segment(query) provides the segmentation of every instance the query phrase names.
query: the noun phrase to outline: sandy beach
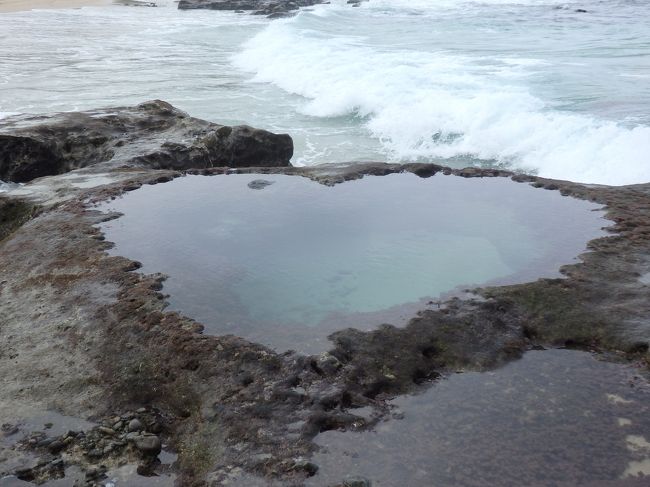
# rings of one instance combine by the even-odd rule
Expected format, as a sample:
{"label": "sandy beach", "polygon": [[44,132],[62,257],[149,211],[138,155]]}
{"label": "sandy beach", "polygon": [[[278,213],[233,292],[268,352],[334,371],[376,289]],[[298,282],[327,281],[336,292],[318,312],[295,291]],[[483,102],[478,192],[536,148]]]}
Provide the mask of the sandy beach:
{"label": "sandy beach", "polygon": [[74,8],[78,8],[86,6],[97,6],[108,5],[112,3],[111,0],[0,0],[0,13],[24,11],[36,9],[51,9]]}

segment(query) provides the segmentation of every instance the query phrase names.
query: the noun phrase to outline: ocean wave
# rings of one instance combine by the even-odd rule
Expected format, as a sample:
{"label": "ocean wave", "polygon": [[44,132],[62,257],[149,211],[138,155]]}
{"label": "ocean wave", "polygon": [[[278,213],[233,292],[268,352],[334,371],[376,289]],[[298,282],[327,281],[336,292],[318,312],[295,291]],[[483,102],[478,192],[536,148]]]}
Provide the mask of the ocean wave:
{"label": "ocean wave", "polygon": [[433,0],[370,0],[364,3],[360,6],[368,8],[382,8],[400,10],[438,10],[442,8],[466,8],[474,6],[531,6],[535,7],[542,6],[556,6],[560,7],[569,6],[577,3],[581,3],[581,0]]}
{"label": "ocean wave", "polygon": [[519,82],[545,62],[529,59],[504,58],[501,63],[485,63],[479,58],[444,53],[391,48],[383,49],[365,43],[363,38],[352,35],[327,36],[318,30],[306,28],[298,17],[272,24],[245,44],[243,50],[233,58],[239,68],[253,73],[253,81],[271,83],[288,92],[306,98],[300,110],[305,114],[315,117],[357,116],[372,136],[380,140],[389,160],[466,159],[533,172],[542,176],[586,182],[618,185],[650,180],[650,127],[626,121],[605,120],[585,113],[558,110],[527,90],[526,83]]}

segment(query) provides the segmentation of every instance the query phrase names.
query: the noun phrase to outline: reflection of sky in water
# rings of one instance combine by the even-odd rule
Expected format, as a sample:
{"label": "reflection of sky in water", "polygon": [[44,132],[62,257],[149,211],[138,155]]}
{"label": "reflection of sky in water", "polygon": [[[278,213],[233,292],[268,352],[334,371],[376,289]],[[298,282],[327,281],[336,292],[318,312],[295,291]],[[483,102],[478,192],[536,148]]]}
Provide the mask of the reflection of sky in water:
{"label": "reflection of sky in water", "polygon": [[[562,197],[559,193],[539,190],[503,179],[468,179],[440,176],[424,179],[408,174],[364,178],[329,188],[300,177],[268,176],[275,183],[261,190],[248,189],[247,183],[260,176],[238,175],[207,177],[189,176],[167,184],[144,188],[106,206],[126,213],[122,218],[104,225],[108,240],[117,243],[114,252],[142,261],[147,272],[162,272],[171,276],[164,286],[173,307],[207,324],[213,333],[231,332],[281,347],[300,343],[295,335],[285,344],[277,325],[282,325],[284,332],[301,330],[307,337],[324,336],[341,325],[341,316],[356,313],[360,325],[377,325],[387,318],[376,314],[409,303],[422,307],[421,302],[460,286],[494,281],[511,282],[556,275],[559,265],[572,262],[604,223],[592,204]],[[332,322],[332,327],[323,326],[323,321]]]}
{"label": "reflection of sky in water", "polygon": [[493,372],[456,374],[436,383],[418,395],[400,397],[393,402],[399,418],[382,422],[371,432],[345,432],[330,431],[319,435],[316,440],[322,448],[313,460],[321,468],[309,486],[332,485],[346,475],[362,475],[372,480],[372,486],[501,487],[572,487],[578,485],[598,485],[591,481],[617,479],[644,471],[650,476],[650,393],[649,384],[628,367],[598,361],[587,353],[567,350],[550,350],[541,352],[529,352],[521,359]]}

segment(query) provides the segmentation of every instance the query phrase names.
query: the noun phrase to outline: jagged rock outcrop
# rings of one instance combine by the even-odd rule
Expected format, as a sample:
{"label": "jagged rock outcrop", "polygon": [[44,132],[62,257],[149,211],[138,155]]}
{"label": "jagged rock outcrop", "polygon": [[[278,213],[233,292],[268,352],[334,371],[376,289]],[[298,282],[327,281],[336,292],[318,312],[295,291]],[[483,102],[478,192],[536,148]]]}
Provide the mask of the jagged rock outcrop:
{"label": "jagged rock outcrop", "polygon": [[192,168],[262,166],[288,166],[293,153],[293,141],[288,134],[276,134],[247,126],[225,126],[192,117],[164,101],[154,100],[132,107],[109,108],[82,112],[61,113],[50,116],[18,116],[4,120],[0,127],[0,181],[24,182],[40,177],[64,173],[74,169],[95,165],[106,167],[142,167],[179,170]]}
{"label": "jagged rock outcrop", "polygon": [[236,11],[247,11],[257,15],[265,15],[274,18],[287,16],[300,8],[318,4],[329,3],[325,0],[179,0],[178,8],[182,10],[199,9]]}

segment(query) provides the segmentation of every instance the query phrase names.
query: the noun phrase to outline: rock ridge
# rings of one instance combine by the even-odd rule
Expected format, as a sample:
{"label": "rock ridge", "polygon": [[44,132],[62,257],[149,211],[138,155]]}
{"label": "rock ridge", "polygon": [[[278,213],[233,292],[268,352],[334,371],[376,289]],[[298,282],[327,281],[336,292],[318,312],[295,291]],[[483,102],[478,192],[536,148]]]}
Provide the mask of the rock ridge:
{"label": "rock ridge", "polygon": [[289,166],[293,151],[293,141],[288,134],[276,134],[244,125],[226,126],[191,117],[186,113],[161,100],[153,100],[131,107],[120,107],[78,112],[61,113],[49,116],[22,115],[9,118],[0,122],[0,180],[15,182],[26,182],[39,177],[61,174],[76,169],[91,166],[108,168],[142,167],[146,168],[183,170],[192,168],[262,166]]}
{"label": "rock ridge", "polygon": [[271,18],[277,18],[286,17],[291,15],[300,8],[320,4],[330,3],[325,0],[179,0],[178,9],[183,10],[205,9],[210,10],[219,10],[243,12],[250,12],[256,15],[265,15]]}
{"label": "rock ridge", "polygon": [[[328,430],[364,430],[391,416],[390,401],[396,395],[424,390],[440,377],[458,370],[484,370],[501,365],[539,347],[568,347],[593,351],[636,364],[640,376],[650,370],[650,286],[643,280],[650,272],[650,183],[623,187],[590,186],[491,169],[453,169],[433,164],[348,164],[301,167],[176,168],[169,158],[184,167],[191,157],[151,156],[150,161],[137,158],[161,150],[160,131],[153,130],[153,142],[130,140],[121,145],[98,142],[97,166],[117,179],[95,188],[76,188],[67,201],[41,202],[40,208],[11,196],[0,198],[6,215],[0,249],[0,371],[4,381],[0,407],[0,421],[10,441],[16,424],[11,415],[49,407],[67,415],[93,419],[100,426],[66,433],[30,432],[26,444],[6,446],[0,434],[0,453],[10,457],[26,450],[46,462],[0,468],[0,473],[42,480],[64,476],[70,466],[82,469],[89,485],[102,485],[103,466],[135,461],[142,474],[162,474],[156,455],[168,449],[179,454],[173,468],[180,485],[302,485],[319,470],[310,458],[316,448],[313,437]],[[468,297],[451,299],[418,314],[404,327],[386,325],[369,332],[346,328],[333,334],[330,351],[310,357],[289,351],[277,352],[235,336],[203,335],[201,323],[165,309],[164,275],[135,273],[142,265],[127,258],[107,255],[109,247],[96,225],[120,215],[99,213],[93,205],[145,185],[163,183],[187,173],[213,175],[225,173],[292,174],[328,185],[407,171],[422,177],[498,177],[602,204],[612,222],[608,236],[591,241],[578,263],[563,267],[564,278],[472,290]],[[162,101],[136,108],[142,119],[174,131],[189,117]],[[168,110],[167,117],[148,119],[146,111]],[[223,127],[199,121],[214,132]],[[359,412],[362,408],[374,411],[370,417]],[[151,169],[162,163],[171,169]],[[46,185],[42,180],[26,186]],[[111,116],[101,110],[99,118]]]}

